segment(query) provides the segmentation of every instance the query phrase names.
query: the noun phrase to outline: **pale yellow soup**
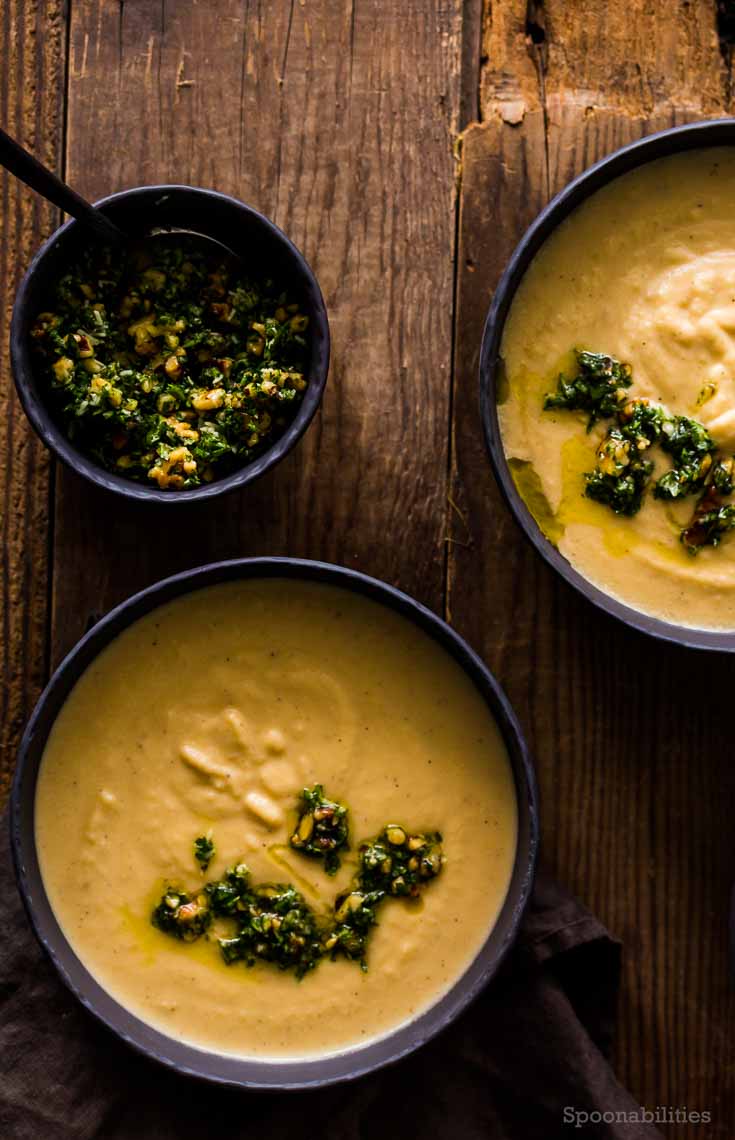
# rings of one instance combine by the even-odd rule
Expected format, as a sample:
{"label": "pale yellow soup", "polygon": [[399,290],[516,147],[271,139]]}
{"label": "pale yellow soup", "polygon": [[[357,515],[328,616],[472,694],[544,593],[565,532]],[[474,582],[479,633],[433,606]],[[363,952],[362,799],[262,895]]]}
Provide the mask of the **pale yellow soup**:
{"label": "pale yellow soup", "polygon": [[[544,394],[555,387],[558,373],[572,368],[571,350],[576,347],[607,353],[633,366],[632,397],[644,396],[703,423],[726,454],[735,453],[735,150],[716,147],[658,160],[610,183],[575,210],[548,239],[526,272],[512,304],[500,348],[506,371],[499,410],[503,442],[518,487],[543,530],[578,571],[603,590],[639,610],[677,624],[708,629],[735,628],[735,533],[692,557],[678,538],[693,513],[696,497],[668,504],[647,493],[640,513],[627,519],[584,496],[584,474],[595,466],[594,450],[609,426],[603,422],[587,435],[585,415],[563,411],[543,411]],[[657,449],[653,449],[657,478],[671,463]]]}
{"label": "pale yellow soup", "polygon": [[[516,850],[517,815],[513,776],[499,729],[474,684],[447,653],[406,619],[352,592],[322,584],[276,579],[205,587],[156,610],[119,635],[86,670],[62,708],[43,754],[36,799],[36,835],[42,874],[54,912],[73,948],[98,981],[126,1007],[162,1032],[208,1050],[249,1057],[299,1057],[345,1050],[385,1034],[433,1005],[467,968],[494,924],[507,892]],[[326,914],[356,868],[355,842],[375,835],[386,822],[443,832],[446,865],[417,901],[385,901],[369,945],[367,974],[354,961],[324,961],[301,981],[267,963],[225,965],[214,940],[180,943],[151,926],[150,912],[168,883],[193,890],[206,879],[193,858],[193,839],[211,829],[217,853],[206,877],[217,877],[236,861],[245,860],[257,881],[292,882],[318,911]],[[335,879],[288,846],[299,792],[317,782],[350,808],[353,842]]]}

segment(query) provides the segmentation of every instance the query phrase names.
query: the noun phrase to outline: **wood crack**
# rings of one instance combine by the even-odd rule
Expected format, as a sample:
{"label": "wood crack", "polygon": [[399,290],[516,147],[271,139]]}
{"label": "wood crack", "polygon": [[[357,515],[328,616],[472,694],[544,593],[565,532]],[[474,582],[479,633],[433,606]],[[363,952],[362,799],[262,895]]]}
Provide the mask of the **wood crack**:
{"label": "wood crack", "polygon": [[[546,803],[542,841],[546,865],[579,892],[625,942],[621,1012],[615,1057],[616,1070],[641,1103],[684,1103],[686,1097],[717,1105],[721,1120],[711,1134],[730,1140],[733,1099],[731,1044],[727,1028],[732,1023],[725,930],[726,900],[731,878],[731,853],[718,828],[732,813],[733,781],[718,762],[722,724],[713,718],[693,723],[689,709],[669,698],[692,678],[685,655],[665,655],[610,622],[601,625],[599,638],[589,638],[589,616],[524,544],[490,474],[477,415],[478,352],[490,297],[517,241],[548,198],[590,164],[637,137],[677,123],[725,114],[734,95],[735,0],[609,3],[605,0],[485,0],[481,42],[473,59],[479,71],[480,120],[461,135],[461,191],[456,288],[451,494],[451,541],[447,543],[447,614],[502,680],[537,757],[542,802]],[[612,684],[627,704],[622,721],[603,701]],[[691,772],[690,749],[713,761]],[[471,532],[471,550],[455,540],[466,536],[463,519]],[[638,661],[634,679],[628,669],[631,651]]]}
{"label": "wood crack", "polygon": [[725,90],[726,106],[730,105],[732,96],[733,64],[733,54],[735,50],[735,0],[716,0],[716,23],[719,47],[725,68]]}
{"label": "wood crack", "polygon": [[243,143],[245,123],[245,97],[247,53],[247,34],[248,12],[249,7],[248,0],[244,0],[242,10],[242,30],[240,44],[240,81],[239,104],[239,160],[238,167],[239,179],[242,179],[244,170],[245,152]]}
{"label": "wood crack", "polygon": [[527,49],[536,70],[539,88],[539,95],[543,116],[545,165],[546,175],[546,188],[547,198],[551,198],[550,187],[551,179],[549,153],[549,119],[546,86],[546,76],[548,64],[548,49],[544,0],[527,0],[525,28]]}
{"label": "wood crack", "polygon": [[277,222],[282,223],[280,215],[279,206],[282,166],[282,143],[285,126],[285,112],[286,104],[284,92],[284,88],[293,23],[295,0],[290,0],[289,11],[280,73],[278,81],[280,102],[279,107],[279,120],[274,207],[274,215]]}

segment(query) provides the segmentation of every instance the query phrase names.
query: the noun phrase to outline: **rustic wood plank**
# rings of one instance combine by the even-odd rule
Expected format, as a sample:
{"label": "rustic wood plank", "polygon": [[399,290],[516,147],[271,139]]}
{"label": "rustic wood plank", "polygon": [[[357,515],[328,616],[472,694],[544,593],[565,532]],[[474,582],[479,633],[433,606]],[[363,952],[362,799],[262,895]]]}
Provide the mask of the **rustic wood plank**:
{"label": "rustic wood plank", "polygon": [[[447,326],[453,201],[448,140],[457,121],[458,6],[421,12],[408,5],[367,5],[354,22],[341,6],[219,5],[216,25],[203,7],[84,1],[73,8],[69,161],[79,187],[94,195],[149,179],[191,180],[229,190],[274,213],[311,257],[325,289],[338,349],[325,413],[295,457],[260,486],[186,522],[186,542],[154,512],[109,512],[110,503],[63,475],[57,500],[54,654],[59,655],[78,635],[88,616],[165,571],[228,554],[287,550],[349,560],[404,584],[435,606],[440,595]],[[624,937],[629,950],[619,1058],[622,1074],[642,1100],[712,1108],[717,1136],[728,1136],[732,1109],[731,1005],[724,968],[724,898],[734,870],[725,827],[734,805],[722,724],[705,710],[723,706],[731,669],[713,671],[687,653],[669,655],[588,611],[529,554],[491,486],[476,424],[476,348],[489,293],[515,238],[553,188],[600,154],[658,124],[719,110],[724,89],[710,4],[658,5],[634,4],[622,22],[601,3],[530,5],[533,48],[527,49],[528,6],[510,0],[485,12],[481,105],[486,122],[464,138],[454,463],[448,599],[451,616],[498,669],[533,734],[541,761],[547,859]],[[432,371],[409,406],[412,376],[429,359]],[[413,246],[395,251],[409,209]],[[386,89],[401,48],[408,56],[399,82]],[[35,580],[42,562],[36,549],[26,561]],[[409,318],[407,337],[401,347],[390,337]],[[379,352],[370,341],[378,328],[390,342]],[[463,83],[464,107],[473,107],[472,84]],[[535,670],[528,676],[528,645],[535,647]],[[467,56],[474,24],[464,25]],[[351,466],[358,445],[365,463]],[[421,405],[430,395],[436,417]]]}
{"label": "rustic wood plank", "polygon": [[[57,223],[57,213],[3,171],[0,175],[1,220],[0,227],[0,452],[4,460],[0,472],[0,540],[2,544],[2,571],[0,577],[0,620],[2,624],[2,706],[0,710],[0,803],[6,799],[18,740],[45,678],[47,636],[49,459],[26,421],[16,397],[9,366],[9,326],[15,290],[22,273],[38,245]],[[59,165],[63,124],[62,105],[64,65],[64,42],[61,0],[6,0],[0,16],[0,124],[54,168]]]}
{"label": "rustic wood plank", "polygon": [[240,2],[173,6],[139,0],[121,6],[114,0],[81,0],[72,7],[68,147],[68,173],[83,192],[95,196],[141,182],[176,180],[230,191],[272,215],[303,249],[320,279],[330,314],[335,351],[323,412],[293,456],[257,485],[215,507],[174,514],[131,510],[83,487],[65,472],[59,481],[56,519],[53,651],[57,659],[81,633],[87,620],[141,585],[176,569],[235,554],[284,553],[318,556],[355,565],[399,583],[438,608],[443,595],[444,519],[447,479],[455,192],[452,142],[458,119],[461,16],[459,0],[413,4],[370,0],[349,6],[332,0],[304,4]]}
{"label": "rustic wood plank", "polygon": [[[463,141],[454,400],[453,513],[448,568],[448,609],[454,624],[474,642],[497,671],[521,715],[537,753],[542,796],[544,862],[606,919],[625,944],[624,982],[616,1060],[619,1073],[642,1103],[705,1109],[713,1114],[710,1136],[730,1139],[735,1105],[734,1005],[727,960],[727,910],[735,863],[730,824],[735,806],[735,780],[724,711],[735,676],[735,664],[664,648],[593,612],[533,555],[505,509],[488,468],[477,418],[477,364],[482,325],[493,287],[520,233],[547,198],[586,165],[630,139],[672,123],[724,112],[727,77],[716,34],[714,4],[630,3],[509,3],[486,5],[480,90],[483,122],[466,130]],[[702,1126],[677,1125],[676,1136],[702,1136]]]}

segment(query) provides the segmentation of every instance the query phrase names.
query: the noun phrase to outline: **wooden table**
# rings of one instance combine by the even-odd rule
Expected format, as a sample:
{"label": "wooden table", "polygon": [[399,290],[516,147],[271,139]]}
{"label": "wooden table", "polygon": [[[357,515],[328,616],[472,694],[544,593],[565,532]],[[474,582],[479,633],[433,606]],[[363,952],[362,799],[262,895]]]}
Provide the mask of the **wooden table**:
{"label": "wooden table", "polygon": [[333,329],[333,364],[323,410],[294,455],[253,488],[186,515],[131,508],[95,492],[52,463],[29,429],[12,389],[7,359],[8,322],[16,281],[41,240],[58,222],[54,212],[8,178],[2,184],[0,296],[3,307],[0,402],[3,663],[2,770],[6,788],[17,740],[48,672],[95,618],[132,591],[170,572],[227,556],[288,553],[334,560],[384,577],[445,614],[485,657],[513,699],[537,755],[543,807],[543,860],[625,941],[624,972],[616,1066],[640,1103],[710,1111],[713,1124],[671,1129],[679,1137],[732,1137],[735,1124],[735,1002],[728,968],[726,915],[735,869],[735,775],[731,727],[735,663],[657,645],[603,617],[556,580],[526,544],[501,502],[483,451],[477,416],[477,359],[482,322],[496,279],[517,238],[549,196],[592,161],[634,137],[677,122],[727,113],[732,108],[733,3],[710,0],[485,0],[385,0],[4,0],[0,6],[0,122],[91,198],[140,183],[182,181],[231,192],[274,217],[304,251],[322,283]]}

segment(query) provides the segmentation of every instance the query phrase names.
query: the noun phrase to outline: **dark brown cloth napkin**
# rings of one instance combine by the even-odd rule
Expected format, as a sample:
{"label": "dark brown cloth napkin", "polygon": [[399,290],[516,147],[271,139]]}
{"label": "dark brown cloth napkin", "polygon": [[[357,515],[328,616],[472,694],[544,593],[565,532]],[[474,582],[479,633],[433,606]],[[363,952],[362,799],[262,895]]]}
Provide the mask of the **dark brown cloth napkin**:
{"label": "dark brown cloth napkin", "polygon": [[[412,1057],[387,1070],[351,1084],[317,1092],[268,1095],[216,1088],[179,1077],[128,1049],[82,1010],[59,982],[31,934],[12,876],[6,819],[2,826],[0,866],[6,887],[0,906],[0,1138],[12,1140],[201,1140],[217,1135],[232,1140],[291,1140],[300,1136],[323,1140],[417,1140],[545,1140],[602,1137],[617,1140],[660,1140],[660,1133],[650,1125],[630,1123],[641,1110],[615,1078],[604,1056],[611,1040],[619,976],[620,948],[598,921],[555,883],[539,878],[518,942],[504,967],[475,1005],[450,1029]],[[590,1114],[588,1123],[565,1122],[565,1109]],[[619,1123],[599,1122],[593,1114],[618,1114]]]}

